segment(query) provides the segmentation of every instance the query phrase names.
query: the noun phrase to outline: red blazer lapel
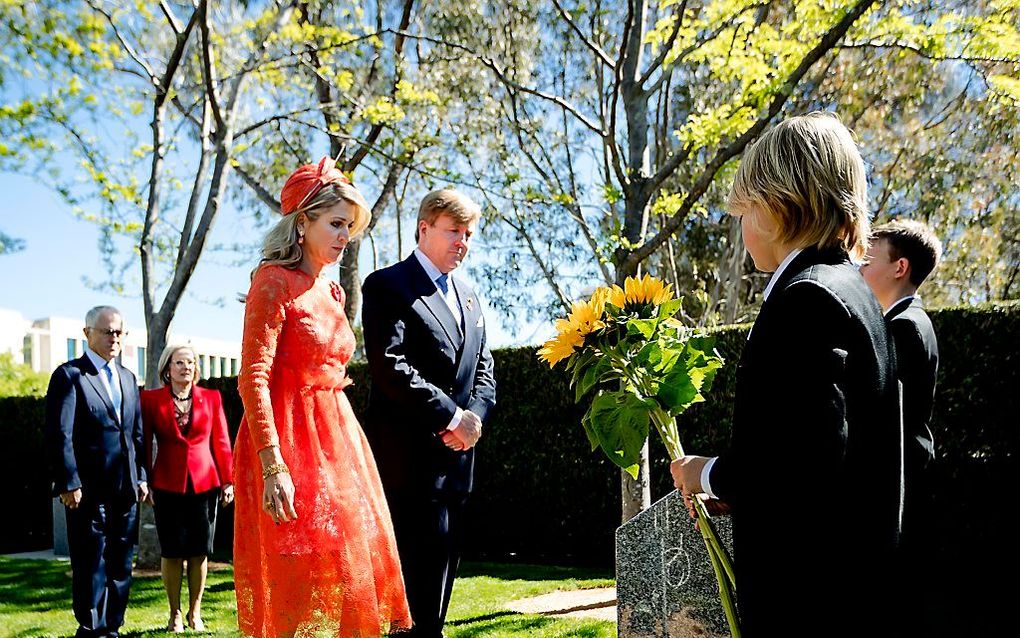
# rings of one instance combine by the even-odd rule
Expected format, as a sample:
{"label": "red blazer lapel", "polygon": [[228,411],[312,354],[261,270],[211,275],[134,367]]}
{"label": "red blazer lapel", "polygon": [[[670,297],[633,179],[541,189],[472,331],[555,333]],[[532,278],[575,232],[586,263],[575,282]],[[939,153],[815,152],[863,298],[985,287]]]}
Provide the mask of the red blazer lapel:
{"label": "red blazer lapel", "polygon": [[202,438],[205,432],[204,428],[200,431],[201,424],[208,423],[209,419],[208,411],[209,407],[208,401],[204,389],[197,386],[193,386],[192,416],[188,439]]}

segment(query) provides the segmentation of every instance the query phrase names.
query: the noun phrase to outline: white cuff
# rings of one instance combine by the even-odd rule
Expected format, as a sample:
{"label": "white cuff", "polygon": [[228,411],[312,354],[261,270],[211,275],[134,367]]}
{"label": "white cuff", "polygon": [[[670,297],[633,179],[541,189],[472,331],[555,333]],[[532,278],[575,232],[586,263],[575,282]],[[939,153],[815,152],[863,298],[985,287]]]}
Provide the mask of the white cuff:
{"label": "white cuff", "polygon": [[457,407],[456,411],[446,429],[451,432],[455,430],[459,427],[464,412],[462,408]]}
{"label": "white cuff", "polygon": [[709,478],[711,470],[718,457],[712,457],[704,466],[701,472],[700,480],[703,492],[713,498],[718,498],[711,488]]}

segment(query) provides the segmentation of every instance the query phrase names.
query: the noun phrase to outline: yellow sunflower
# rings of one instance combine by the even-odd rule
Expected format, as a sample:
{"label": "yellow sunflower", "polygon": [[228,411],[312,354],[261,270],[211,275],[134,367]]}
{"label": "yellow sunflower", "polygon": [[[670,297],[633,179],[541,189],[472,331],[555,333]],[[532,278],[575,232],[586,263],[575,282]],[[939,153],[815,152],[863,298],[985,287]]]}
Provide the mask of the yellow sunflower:
{"label": "yellow sunflower", "polygon": [[602,320],[605,306],[605,300],[603,296],[595,293],[588,301],[583,301],[573,302],[568,321],[582,336],[586,335],[605,326]]}
{"label": "yellow sunflower", "polygon": [[548,362],[551,368],[560,361],[567,358],[573,354],[576,348],[582,346],[585,338],[575,330],[560,330],[562,324],[571,324],[566,320],[561,319],[557,321],[557,328],[560,332],[557,336],[547,341],[538,351],[539,358]]}
{"label": "yellow sunflower", "polygon": [[643,278],[629,277],[625,280],[623,289],[617,285],[608,290],[607,297],[608,302],[621,309],[629,306],[650,304],[657,306],[674,298],[671,286],[666,284],[661,280],[646,274]]}
{"label": "yellow sunflower", "polygon": [[625,280],[624,289],[628,303],[658,305],[673,298],[671,286],[665,284],[662,280],[646,274],[643,278],[629,277]]}

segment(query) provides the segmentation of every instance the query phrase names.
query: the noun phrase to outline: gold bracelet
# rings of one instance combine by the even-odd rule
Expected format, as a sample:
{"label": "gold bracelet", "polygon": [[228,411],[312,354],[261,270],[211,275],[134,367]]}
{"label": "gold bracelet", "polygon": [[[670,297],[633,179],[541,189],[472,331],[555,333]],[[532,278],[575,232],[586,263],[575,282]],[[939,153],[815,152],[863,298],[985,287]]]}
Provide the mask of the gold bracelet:
{"label": "gold bracelet", "polygon": [[289,473],[289,469],[287,465],[283,463],[276,463],[269,466],[263,469],[263,479],[267,479],[271,476],[282,473]]}

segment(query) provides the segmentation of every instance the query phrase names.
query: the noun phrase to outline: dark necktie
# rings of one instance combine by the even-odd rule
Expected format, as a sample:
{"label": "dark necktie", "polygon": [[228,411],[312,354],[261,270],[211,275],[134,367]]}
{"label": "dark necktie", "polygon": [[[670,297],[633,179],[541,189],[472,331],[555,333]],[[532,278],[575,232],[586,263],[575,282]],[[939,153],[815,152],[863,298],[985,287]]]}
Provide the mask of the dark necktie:
{"label": "dark necktie", "polygon": [[448,274],[443,274],[437,278],[436,278],[435,282],[439,290],[441,290],[445,297],[448,293]]}

